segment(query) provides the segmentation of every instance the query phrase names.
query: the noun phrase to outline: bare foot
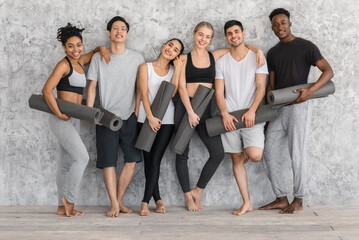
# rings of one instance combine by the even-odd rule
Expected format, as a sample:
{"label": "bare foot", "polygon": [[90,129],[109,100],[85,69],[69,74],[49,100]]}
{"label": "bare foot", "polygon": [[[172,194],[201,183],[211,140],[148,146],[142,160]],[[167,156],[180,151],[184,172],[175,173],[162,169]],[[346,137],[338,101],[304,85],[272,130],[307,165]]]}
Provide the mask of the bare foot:
{"label": "bare foot", "polygon": [[244,204],[238,209],[233,212],[234,215],[238,215],[239,216],[245,214],[247,212],[252,212],[253,210],[251,203],[246,203]]}
{"label": "bare foot", "polygon": [[113,204],[112,203],[110,209],[107,213],[106,216],[109,217],[114,218],[112,217],[117,217],[119,216],[119,212],[120,210],[117,203]]}
{"label": "bare foot", "polygon": [[133,214],[132,213],[134,212],[130,209],[129,209],[124,205],[120,202],[119,203],[119,208],[121,213]]}
{"label": "bare foot", "polygon": [[141,207],[139,214],[142,216],[149,216],[150,214],[149,208],[148,207],[148,203],[144,202],[142,202]]}
{"label": "bare foot", "polygon": [[185,196],[185,202],[188,209],[188,211],[193,212],[195,212],[200,211],[200,210],[195,203],[192,195],[191,192],[188,192],[184,194]]}
{"label": "bare foot", "polygon": [[166,213],[166,209],[162,201],[163,200],[158,200],[156,203],[156,213]]}
{"label": "bare foot", "polygon": [[66,215],[65,208],[64,206],[58,206],[57,214],[60,215]]}
{"label": "bare foot", "polygon": [[203,209],[203,207],[201,203],[202,193],[203,193],[203,189],[197,187],[195,188],[190,191],[191,193],[195,203],[197,207],[201,210]]}
{"label": "bare foot", "polygon": [[64,205],[65,215],[69,217],[77,216],[85,214],[83,212],[77,211],[74,209],[74,203],[72,203],[68,202],[66,198],[64,197],[63,196],[62,201]]}
{"label": "bare foot", "polygon": [[294,198],[293,202],[287,207],[285,208],[281,211],[279,212],[282,214],[291,214],[296,213],[302,210],[303,210],[302,201],[302,199],[300,198]]}
{"label": "bare foot", "polygon": [[259,210],[263,210],[280,209],[284,209],[289,206],[289,204],[288,200],[286,196],[282,197],[278,197],[272,202],[266,205],[259,208]]}

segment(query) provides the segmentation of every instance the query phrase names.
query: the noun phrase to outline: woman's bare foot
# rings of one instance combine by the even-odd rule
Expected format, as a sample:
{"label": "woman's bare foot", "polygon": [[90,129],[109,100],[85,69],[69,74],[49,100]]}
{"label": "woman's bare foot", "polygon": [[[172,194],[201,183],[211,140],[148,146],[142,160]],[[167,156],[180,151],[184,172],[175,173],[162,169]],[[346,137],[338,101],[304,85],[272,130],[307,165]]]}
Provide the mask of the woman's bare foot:
{"label": "woman's bare foot", "polygon": [[118,205],[119,205],[120,212],[123,213],[131,214],[134,212],[130,209],[129,209],[124,205],[123,205],[120,201]]}
{"label": "woman's bare foot", "polygon": [[279,212],[282,214],[291,214],[296,213],[302,210],[303,210],[302,201],[302,199],[300,198],[294,198],[293,202],[288,206]]}
{"label": "woman's bare foot", "polygon": [[191,192],[186,192],[188,193],[184,193],[185,199],[185,203],[188,209],[188,211],[193,212],[195,212],[200,211],[200,210],[195,203],[192,195]]}
{"label": "woman's bare foot", "polygon": [[148,207],[148,203],[144,202],[142,202],[141,207],[139,214],[142,216],[149,216],[150,214],[149,208]]}
{"label": "woman's bare foot", "polygon": [[166,213],[166,209],[162,201],[163,200],[158,200],[156,203],[156,213]]}
{"label": "woman's bare foot", "polygon": [[194,200],[195,203],[197,207],[201,210],[203,209],[203,207],[201,203],[202,193],[203,193],[203,189],[202,189],[198,187],[195,188],[190,191]]}
{"label": "woman's bare foot", "polygon": [[[61,199],[64,205],[65,215],[69,217],[77,216],[85,214],[82,212],[78,211],[74,209],[74,203],[72,203],[68,202],[66,198],[64,197]],[[61,206],[59,206],[58,211],[59,213],[59,210]]]}
{"label": "woman's bare foot", "polygon": [[117,217],[119,216],[119,212],[120,210],[117,202],[113,202],[115,203],[111,203],[111,205],[110,209],[106,214],[107,217],[112,217],[110,218]]}
{"label": "woman's bare foot", "polygon": [[250,212],[254,210],[253,209],[251,203],[246,203],[244,204],[238,209],[233,212],[234,215],[238,215],[239,216],[245,214],[246,212]]}
{"label": "woman's bare foot", "polygon": [[281,209],[281,210],[286,208],[290,205],[289,204],[288,200],[286,196],[282,197],[278,197],[272,202],[266,205],[259,208],[259,210],[266,210],[277,209]]}

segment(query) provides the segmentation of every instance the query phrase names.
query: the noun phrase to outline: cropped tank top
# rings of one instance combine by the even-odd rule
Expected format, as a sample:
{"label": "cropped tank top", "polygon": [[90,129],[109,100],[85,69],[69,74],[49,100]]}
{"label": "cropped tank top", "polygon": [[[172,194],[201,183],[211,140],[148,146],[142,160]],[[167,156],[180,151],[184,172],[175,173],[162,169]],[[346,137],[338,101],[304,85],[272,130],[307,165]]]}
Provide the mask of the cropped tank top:
{"label": "cropped tank top", "polygon": [[[70,68],[70,70],[68,74],[62,78],[60,80],[57,86],[56,87],[57,91],[62,91],[73,92],[82,95],[83,93],[84,88],[86,85],[86,77],[84,73],[81,74],[73,70],[72,64],[71,63],[67,56],[64,58],[68,61]],[[80,66],[83,68],[81,65]]]}
{"label": "cropped tank top", "polygon": [[215,75],[215,61],[213,56],[211,52],[207,52],[209,53],[210,62],[210,66],[206,68],[198,68],[194,66],[192,61],[191,52],[187,54],[186,73],[186,82],[189,83],[201,83],[199,82],[206,83],[214,83]]}
{"label": "cropped tank top", "polygon": [[[158,76],[154,70],[152,63],[147,63],[148,69],[148,94],[149,102],[151,105],[153,101],[162,82],[164,81],[171,82],[174,72],[174,66],[170,65],[170,67],[169,71],[166,76],[160,77],[162,76]],[[171,100],[169,104],[165,114],[162,120],[162,124],[174,124],[174,113],[175,107],[173,101]],[[141,100],[138,117],[137,121],[141,123],[144,123],[146,118],[146,113],[142,102]]]}

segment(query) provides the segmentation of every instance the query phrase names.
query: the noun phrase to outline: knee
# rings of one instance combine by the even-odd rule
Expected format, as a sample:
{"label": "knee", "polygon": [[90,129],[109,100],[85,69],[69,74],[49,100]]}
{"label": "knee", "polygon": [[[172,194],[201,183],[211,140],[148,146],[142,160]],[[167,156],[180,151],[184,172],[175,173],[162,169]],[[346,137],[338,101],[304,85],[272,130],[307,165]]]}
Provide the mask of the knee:
{"label": "knee", "polygon": [[126,170],[134,171],[136,166],[136,162],[129,162],[124,164],[124,168],[128,169]]}
{"label": "knee", "polygon": [[258,162],[262,159],[262,155],[264,154],[257,153],[255,154],[251,154],[253,155],[249,156],[249,159],[253,162]]}
{"label": "knee", "polygon": [[214,159],[217,162],[221,162],[225,155],[223,148],[219,149],[221,150],[217,149],[213,150],[215,151],[210,151],[210,157]]}
{"label": "knee", "polygon": [[239,165],[243,165],[244,163],[244,154],[242,153],[237,153],[235,154],[231,154],[232,162],[234,166]]}
{"label": "knee", "polygon": [[188,156],[182,154],[180,155],[181,154],[176,154],[176,164],[179,163],[187,163],[188,159]]}

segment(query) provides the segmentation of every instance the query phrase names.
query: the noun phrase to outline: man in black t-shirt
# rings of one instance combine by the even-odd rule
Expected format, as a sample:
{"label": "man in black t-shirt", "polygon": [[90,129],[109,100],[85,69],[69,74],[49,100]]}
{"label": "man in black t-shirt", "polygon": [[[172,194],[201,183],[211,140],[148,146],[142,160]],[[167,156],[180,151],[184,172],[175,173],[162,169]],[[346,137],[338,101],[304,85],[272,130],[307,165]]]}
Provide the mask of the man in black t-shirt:
{"label": "man in black t-shirt", "polygon": [[[269,123],[266,133],[263,162],[267,165],[268,174],[273,190],[276,195],[276,199],[272,202],[259,208],[260,210],[277,209],[281,209],[280,213],[294,213],[303,209],[302,202],[304,193],[306,157],[307,141],[311,116],[311,104],[308,100],[312,94],[326,84],[333,76],[333,72],[331,67],[321,54],[318,48],[311,42],[295,36],[291,33],[290,13],[281,7],[272,11],[269,17],[271,21],[273,31],[280,41],[277,45],[270,49],[267,55],[267,59],[269,71],[269,82],[267,88],[267,93],[272,90],[284,88],[307,83],[309,71],[311,66],[317,66],[322,72],[316,83],[307,89],[300,89],[295,92],[300,92],[300,95],[293,105],[284,106],[279,108],[279,117],[275,120]],[[283,164],[288,155],[288,149],[292,165],[293,171],[293,191],[294,199],[290,205],[287,196],[289,192],[284,181]]]}

